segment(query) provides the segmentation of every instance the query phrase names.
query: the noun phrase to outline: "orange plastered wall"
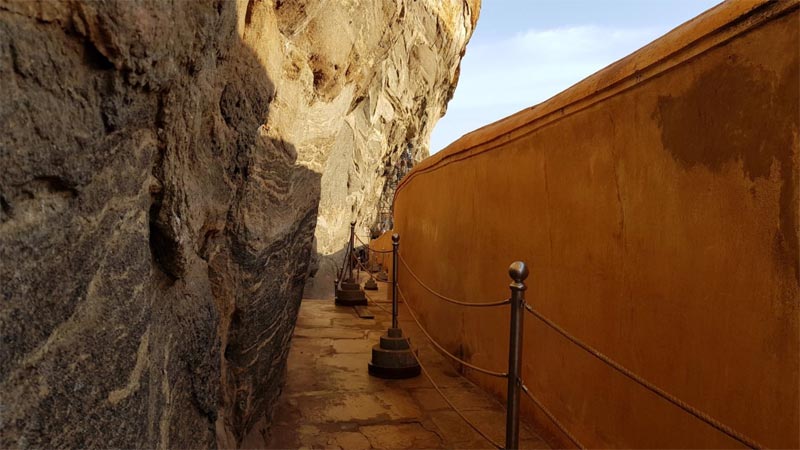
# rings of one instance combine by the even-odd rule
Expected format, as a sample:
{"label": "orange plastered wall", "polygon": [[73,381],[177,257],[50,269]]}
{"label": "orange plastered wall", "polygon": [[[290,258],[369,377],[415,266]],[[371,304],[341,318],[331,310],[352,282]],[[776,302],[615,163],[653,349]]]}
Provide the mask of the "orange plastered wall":
{"label": "orange plastered wall", "polygon": [[[401,235],[401,252],[417,274],[435,289],[451,297],[479,303],[509,297],[507,266],[516,259],[530,263],[527,301],[565,329],[654,384],[768,448],[800,447],[798,200],[799,155],[798,3],[788,2],[728,2],[708,12],[554,98],[467,135],[416,167],[399,186],[394,203],[396,231]],[[595,447],[738,447],[737,442],[627,379],[526,314],[523,353],[523,379],[536,396],[585,445]],[[508,308],[466,308],[441,302],[418,285],[401,265],[398,277],[405,292],[432,334],[449,350],[482,367],[505,371],[508,351]],[[523,397],[523,419],[552,434],[556,446],[569,442]],[[499,397],[505,396],[506,381],[467,370],[468,376]]]}

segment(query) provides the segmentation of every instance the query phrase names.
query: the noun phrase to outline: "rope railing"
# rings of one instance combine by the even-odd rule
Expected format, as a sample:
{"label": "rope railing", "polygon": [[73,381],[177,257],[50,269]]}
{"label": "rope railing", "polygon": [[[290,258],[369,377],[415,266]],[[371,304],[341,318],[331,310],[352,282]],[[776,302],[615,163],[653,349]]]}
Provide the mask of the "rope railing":
{"label": "rope railing", "polygon": [[[437,392],[453,411],[469,426],[479,435],[494,447],[500,449],[505,448],[493,439],[470,420],[466,416],[444,393],[432,377],[418,356],[419,350],[412,347],[409,341],[409,349],[421,372],[428,380]],[[364,293],[369,303],[373,304],[383,311],[392,315],[393,327],[397,328],[397,306],[399,302],[398,296],[404,296],[396,282],[397,258],[397,240],[395,240],[393,246],[393,252],[395,259],[393,289],[393,300],[392,298],[393,311],[389,311],[382,306],[370,296]],[[407,302],[403,302],[409,308],[409,312],[422,332],[431,342],[435,346],[441,351],[460,363],[466,366],[490,375],[503,376],[507,375],[480,368],[458,358],[451,354],[434,340],[417,319]],[[354,258],[357,267],[362,269],[373,279],[371,273],[364,266],[358,258]]]}
{"label": "rope railing", "polygon": [[586,449],[586,447],[580,443],[574,435],[531,393],[525,383],[521,381],[521,387],[523,392],[551,421],[575,446],[582,450]]}
{"label": "rope railing", "polygon": [[569,341],[614,369],[619,373],[655,394],[661,398],[669,402],[743,445],[756,449],[765,448],[752,439],[745,436],[701,411],[651,383],[572,335],[561,327],[537,311],[529,304],[525,302],[524,306],[526,310],[543,323]]}
{"label": "rope railing", "polygon": [[387,254],[392,253],[392,250],[381,250],[373,249],[369,244],[364,242],[361,238],[356,235],[355,234],[355,239],[359,241],[367,250],[374,253],[383,254]]}
{"label": "rope railing", "polygon": [[[370,279],[377,283],[377,281],[370,271],[366,269],[366,268],[361,261],[356,258],[355,259],[357,264],[361,269],[363,271],[367,274]],[[379,304],[378,306],[378,302],[372,299],[365,293],[365,297],[370,301],[380,308],[383,309]],[[384,311],[386,311],[385,308]],[[387,302],[390,303],[392,302]]]}
{"label": "rope railing", "polygon": [[404,299],[404,304],[412,318],[422,332],[435,347],[452,359],[463,365],[472,369],[488,375],[504,378],[508,377],[508,373],[494,371],[482,368],[461,359],[449,352],[430,335],[417,318],[406,297],[399,285],[397,288],[399,294]]}
{"label": "rope railing", "polygon": [[[522,384],[519,375],[521,367],[521,343],[524,296],[525,287],[524,282],[528,275],[527,266],[521,262],[515,262],[508,270],[513,282],[510,284],[511,297],[502,301],[469,303],[447,297],[432,289],[417,276],[399,252],[399,234],[393,234],[392,239],[393,276],[392,281],[392,329],[399,333],[397,317],[399,298],[402,297],[409,314],[425,337],[443,354],[466,367],[488,375],[507,379],[508,390],[506,408],[505,447],[501,446],[468,420],[438,388],[421,363],[415,352],[411,351],[419,367],[452,409],[469,425],[496,448],[515,449],[519,448],[519,392]],[[400,286],[398,279],[398,270],[401,262],[418,283],[430,293],[448,302],[464,306],[499,306],[507,304],[511,306],[508,372],[500,372],[489,370],[470,363],[452,354],[434,339],[421,323]]]}
{"label": "rope railing", "polygon": [[358,258],[354,258],[358,267],[360,267],[362,271],[363,271],[368,275],[370,279],[375,280],[375,279],[371,273],[363,264]]}
{"label": "rope railing", "polygon": [[391,311],[388,310],[381,305],[365,292],[365,296],[369,302],[388,314],[391,314]]}
{"label": "rope railing", "polygon": [[[437,350],[457,363],[481,373],[509,380],[506,408],[506,443],[504,447],[494,441],[466,418],[441,391],[420,361],[416,351],[412,352],[422,371],[450,407],[471,427],[496,448],[517,449],[519,444],[519,398],[521,392],[576,446],[581,449],[586,448],[568,428],[537,399],[521,378],[521,359],[523,314],[525,309],[538,320],[575,345],[637,384],[696,418],[742,445],[756,449],[764,448],[759,443],[726,425],[648,381],[582,341],[536,310],[525,301],[524,291],[528,270],[523,262],[515,262],[508,270],[513,281],[510,285],[511,297],[503,300],[483,302],[467,302],[451,298],[433,289],[416,274],[399,250],[399,234],[392,237],[393,244],[392,315],[392,328],[398,328],[397,309],[401,298],[416,326]],[[398,265],[403,266],[408,273],[426,292],[446,302],[467,307],[488,307],[511,305],[508,367],[506,372],[493,371],[470,363],[452,354],[434,338],[422,324],[398,281]],[[372,276],[362,263],[356,259],[356,265]],[[385,312],[389,312],[370,298],[369,300]],[[363,244],[360,238],[355,237]]]}
{"label": "rope railing", "polygon": [[489,436],[465,416],[452,402],[444,393],[438,385],[433,379],[421,361],[418,354],[418,349],[412,348],[411,353],[419,365],[422,372],[442,398],[450,407],[463,421],[488,442],[498,449],[503,449],[504,447],[498,443]]}
{"label": "rope railing", "polygon": [[402,255],[402,253],[399,253],[399,258],[401,262],[406,269],[412,276],[425,290],[444,301],[454,304],[470,307],[490,307],[506,305],[510,303],[510,299],[499,300],[501,301],[477,302],[465,302],[450,298],[436,291],[423,282],[409,266]]}
{"label": "rope railing", "polygon": [[[390,311],[385,308],[378,302],[365,292],[364,291],[364,295],[367,299],[369,303],[374,305],[385,312],[391,315],[391,311]],[[372,280],[376,280],[374,278],[369,271],[368,272],[360,261],[357,261],[358,266],[367,273],[367,274]]]}

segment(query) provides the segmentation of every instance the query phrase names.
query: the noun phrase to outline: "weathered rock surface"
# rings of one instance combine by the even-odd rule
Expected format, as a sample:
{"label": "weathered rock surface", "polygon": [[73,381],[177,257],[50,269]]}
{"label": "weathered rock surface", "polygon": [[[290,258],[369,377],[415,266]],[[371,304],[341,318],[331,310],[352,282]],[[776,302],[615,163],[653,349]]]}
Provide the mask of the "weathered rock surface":
{"label": "weathered rock surface", "polygon": [[460,56],[477,19],[478,0],[388,0],[329,2],[281,1],[178,1],[53,2],[0,0],[0,294],[0,447],[166,447],[189,448],[236,445],[255,422],[269,415],[280,386],[290,337],[314,249],[325,256],[341,248],[351,218],[374,218],[387,171],[409,147],[417,158],[426,154],[429,131],[442,113],[456,83]]}

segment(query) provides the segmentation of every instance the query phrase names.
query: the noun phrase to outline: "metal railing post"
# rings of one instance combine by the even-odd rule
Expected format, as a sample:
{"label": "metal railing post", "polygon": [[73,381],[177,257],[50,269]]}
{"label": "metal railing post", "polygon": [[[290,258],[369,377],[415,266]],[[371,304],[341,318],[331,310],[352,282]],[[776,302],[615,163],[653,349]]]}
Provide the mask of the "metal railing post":
{"label": "metal railing post", "polygon": [[393,245],[392,253],[393,257],[392,280],[392,328],[398,328],[398,322],[397,318],[398,312],[398,291],[397,287],[398,281],[398,257],[400,236],[396,232],[392,236],[392,247]]}
{"label": "metal railing post", "polygon": [[[349,252],[347,256],[347,272],[348,280],[353,280],[353,263],[352,259],[354,254],[354,233],[356,222],[351,220],[350,227]],[[355,280],[357,282],[359,281]]]}
{"label": "metal railing post", "polygon": [[519,449],[519,410],[521,383],[520,374],[522,343],[524,296],[526,286],[524,282],[529,273],[528,267],[524,262],[516,261],[509,268],[509,274],[513,281],[510,285],[511,293],[510,304],[511,308],[510,315],[510,329],[508,375],[507,407],[506,422],[506,449]]}
{"label": "metal railing post", "polygon": [[344,258],[341,266],[338,271],[335,285],[337,289],[341,289],[342,283],[344,280],[350,252],[349,244],[345,250]]}

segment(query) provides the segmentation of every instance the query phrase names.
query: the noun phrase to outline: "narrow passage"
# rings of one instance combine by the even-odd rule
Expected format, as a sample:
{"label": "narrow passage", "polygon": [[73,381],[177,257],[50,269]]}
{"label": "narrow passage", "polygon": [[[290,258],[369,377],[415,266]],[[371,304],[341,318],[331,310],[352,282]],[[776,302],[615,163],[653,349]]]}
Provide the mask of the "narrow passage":
{"label": "narrow passage", "polygon": [[[391,323],[391,304],[387,299],[386,283],[378,283],[380,290],[366,292],[371,299],[369,311],[375,315],[374,319],[360,319],[352,307],[337,307],[332,300],[303,300],[293,337],[284,389],[277,406],[269,439],[265,440],[263,427],[256,426],[243,444],[244,448],[339,448],[344,449],[491,448],[489,444],[452,411],[424,376],[403,380],[385,380],[368,376],[367,367],[373,346]],[[405,334],[411,337],[412,345],[420,349],[420,359],[437,383],[451,400],[466,416],[498,442],[504,442],[505,411],[502,404],[459,374],[451,363],[430,346],[401,304],[399,319]],[[547,449],[547,444],[523,424],[520,436],[521,449]],[[377,302],[384,310],[372,303]]]}

